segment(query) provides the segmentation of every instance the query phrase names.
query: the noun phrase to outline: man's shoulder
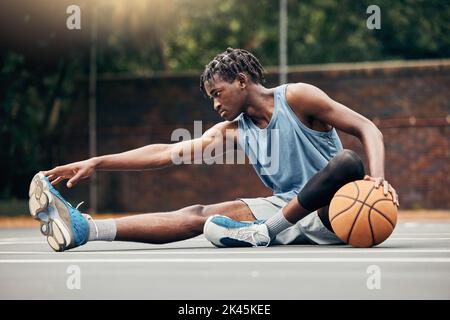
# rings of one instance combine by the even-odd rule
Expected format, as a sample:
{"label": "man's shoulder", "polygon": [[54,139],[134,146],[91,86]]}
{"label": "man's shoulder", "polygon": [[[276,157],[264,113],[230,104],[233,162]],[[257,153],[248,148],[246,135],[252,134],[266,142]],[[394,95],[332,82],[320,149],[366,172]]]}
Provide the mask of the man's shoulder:
{"label": "man's shoulder", "polygon": [[286,85],[286,99],[287,99],[289,103],[290,101],[305,100],[312,99],[322,91],[317,87],[307,83],[299,82],[297,83],[290,83]]}
{"label": "man's shoulder", "polygon": [[286,88],[286,100],[289,105],[295,110],[302,110],[307,113],[308,110],[312,108],[314,109],[317,105],[322,103],[327,96],[322,90],[315,86],[307,83],[300,83],[296,83],[288,84]]}

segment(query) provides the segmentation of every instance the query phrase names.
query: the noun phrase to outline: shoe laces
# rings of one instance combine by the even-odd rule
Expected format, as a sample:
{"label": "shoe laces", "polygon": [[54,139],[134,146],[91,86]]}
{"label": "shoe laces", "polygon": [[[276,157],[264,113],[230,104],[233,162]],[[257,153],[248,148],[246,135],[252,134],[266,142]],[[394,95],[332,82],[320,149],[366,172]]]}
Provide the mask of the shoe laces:
{"label": "shoe laces", "polygon": [[79,203],[78,204],[75,208],[77,211],[79,207],[83,204],[84,204],[84,201],[82,201]]}
{"label": "shoe laces", "polygon": [[[231,237],[234,238],[248,242],[249,242],[250,239],[253,246],[253,247],[257,247],[258,243],[265,242],[264,247],[268,247],[270,243],[270,237],[269,237],[263,233],[259,232],[259,228],[237,228],[239,229],[231,230]],[[264,237],[266,241],[262,241],[261,242],[261,238],[264,240]]]}

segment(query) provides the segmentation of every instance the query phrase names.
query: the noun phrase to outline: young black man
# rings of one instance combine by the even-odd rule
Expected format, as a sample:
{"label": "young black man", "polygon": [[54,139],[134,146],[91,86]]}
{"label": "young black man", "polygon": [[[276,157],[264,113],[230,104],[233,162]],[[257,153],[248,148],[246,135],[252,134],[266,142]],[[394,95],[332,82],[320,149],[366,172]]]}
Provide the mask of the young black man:
{"label": "young black man", "polygon": [[[62,251],[82,245],[89,241],[130,241],[152,243],[164,243],[187,239],[205,232],[205,236],[216,246],[256,246],[274,244],[308,243],[313,244],[342,244],[333,232],[328,217],[328,206],[334,193],[346,183],[360,179],[372,180],[377,188],[383,187],[385,194],[391,193],[397,206],[399,201],[396,192],[384,177],[384,147],[382,134],[370,120],[332,99],[317,87],[304,83],[296,83],[270,88],[264,87],[264,70],[257,58],[246,50],[229,48],[224,52],[217,55],[206,67],[200,78],[200,90],[213,101],[214,110],[225,120],[215,125],[198,138],[171,144],[154,144],[121,153],[101,156],[57,167],[48,171],[38,173],[33,179],[30,188],[30,213],[41,222],[41,231],[54,251]],[[240,199],[209,205],[194,205],[170,212],[141,214],[117,219],[93,220],[70,205],[52,186],[68,178],[67,187],[71,188],[82,179],[90,177],[97,170],[143,170],[160,168],[173,164],[174,155],[188,156],[193,159],[207,148],[212,149],[226,144],[226,152],[231,152],[239,148],[248,155],[256,172],[264,184],[273,190],[273,196],[264,198]],[[357,137],[364,147],[369,166],[369,175],[365,174],[363,163],[355,152],[343,149],[336,128]],[[272,159],[276,162],[267,167],[267,155],[278,152]],[[186,154],[185,150],[201,150]],[[227,139],[232,139],[232,144],[225,143]]]}

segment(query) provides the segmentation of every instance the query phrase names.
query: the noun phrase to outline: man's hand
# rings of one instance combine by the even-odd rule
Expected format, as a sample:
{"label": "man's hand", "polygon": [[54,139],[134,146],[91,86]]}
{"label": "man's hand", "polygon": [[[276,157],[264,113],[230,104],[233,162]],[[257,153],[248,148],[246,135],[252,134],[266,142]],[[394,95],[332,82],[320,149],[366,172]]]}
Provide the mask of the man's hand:
{"label": "man's hand", "polygon": [[52,169],[44,172],[44,175],[47,176],[52,185],[55,185],[64,180],[69,179],[67,183],[67,187],[70,188],[76,184],[79,180],[84,179],[90,177],[94,173],[96,165],[96,160],[92,159],[82,161],[68,164],[63,166],[59,166]]}
{"label": "man's hand", "polygon": [[393,201],[396,206],[399,207],[399,200],[398,195],[396,191],[388,182],[388,181],[383,178],[379,177],[372,177],[368,175],[365,175],[364,180],[369,181],[373,181],[375,184],[375,188],[377,188],[378,189],[382,184],[383,186],[384,195],[387,195],[389,192],[392,196]]}

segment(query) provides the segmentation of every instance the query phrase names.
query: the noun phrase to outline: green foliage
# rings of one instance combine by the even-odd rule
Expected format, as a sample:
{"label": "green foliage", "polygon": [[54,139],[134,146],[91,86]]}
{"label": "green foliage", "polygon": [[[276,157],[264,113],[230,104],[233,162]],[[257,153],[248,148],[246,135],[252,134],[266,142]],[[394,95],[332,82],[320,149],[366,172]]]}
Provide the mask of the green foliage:
{"label": "green foliage", "polygon": [[244,48],[259,56],[264,65],[272,65],[277,64],[278,40],[278,1],[247,1],[231,0],[227,1],[211,0],[201,0],[197,1],[179,1],[175,2],[179,8],[172,10],[177,24],[173,25],[167,39],[167,52],[170,70],[200,69],[218,53],[224,51],[227,47]]}
{"label": "green foliage", "polygon": [[[446,1],[404,0],[359,1],[353,0],[305,0],[299,1],[289,0],[288,5],[288,60],[291,65],[301,64],[399,59],[420,59],[444,57],[450,57],[450,4]],[[255,53],[266,66],[278,64],[279,1],[266,0],[253,1],[221,0],[180,0],[174,2],[173,11],[177,23],[171,27],[166,40],[166,53],[169,61],[168,66],[170,70],[179,70],[201,68],[216,54],[229,46],[245,48]],[[381,10],[381,30],[369,30],[366,25],[366,19],[370,16],[365,12],[370,4],[377,4]]]}
{"label": "green foliage", "polygon": [[[181,71],[191,69],[201,69],[213,56],[231,46],[244,48],[256,54],[265,66],[278,65],[279,1],[271,0],[246,1],[238,0],[172,0],[172,2],[155,1],[139,6],[130,6],[127,18],[115,12],[123,8],[111,2],[103,2],[99,22],[103,31],[100,43],[99,72],[123,72],[137,74],[154,71]],[[415,59],[450,57],[450,5],[448,1],[426,0],[339,0],[288,0],[288,60],[290,65],[341,62],[371,61],[393,59]],[[381,10],[381,30],[369,30],[365,22],[369,16],[366,12],[368,5],[377,4]]]}
{"label": "green foliage", "polygon": [[[13,197],[25,197],[30,177],[37,171],[46,168],[55,152],[54,146],[60,142],[64,116],[69,107],[68,95],[73,89],[73,81],[67,81],[66,74],[76,75],[74,71],[68,68],[68,63],[62,58],[53,70],[33,67],[26,64],[24,56],[10,52],[4,55],[3,66],[0,70],[0,81],[2,88],[0,112],[0,165],[2,169],[2,178],[3,182],[0,187],[0,199],[7,199]],[[78,65],[73,62],[72,67]]]}

